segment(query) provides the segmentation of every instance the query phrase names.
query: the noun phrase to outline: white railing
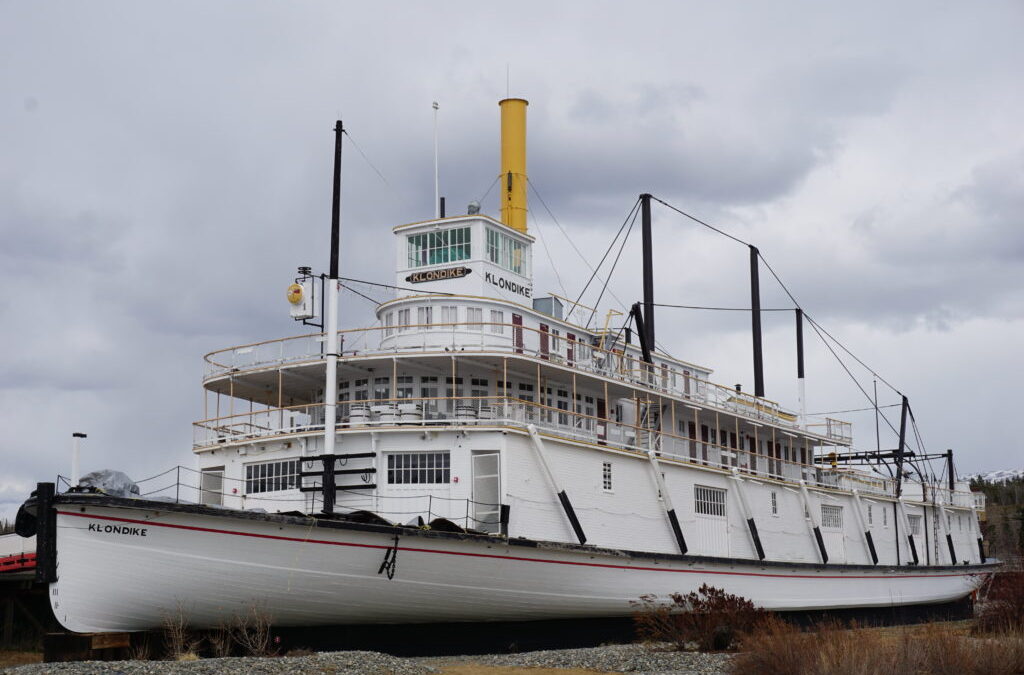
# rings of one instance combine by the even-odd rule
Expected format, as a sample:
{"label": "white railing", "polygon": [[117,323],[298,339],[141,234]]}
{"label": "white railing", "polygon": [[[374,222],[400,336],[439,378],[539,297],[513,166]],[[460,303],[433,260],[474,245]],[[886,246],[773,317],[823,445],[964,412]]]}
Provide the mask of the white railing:
{"label": "white railing", "polygon": [[[894,494],[893,481],[865,473],[813,463],[813,447],[791,448],[771,454],[726,446],[705,440],[641,426],[627,424],[513,398],[495,397],[444,397],[370,400],[338,403],[338,433],[387,428],[393,429],[479,426],[513,426],[525,429],[530,423],[553,436],[645,454],[652,445],[660,456],[692,464],[728,470],[735,468],[744,474],[793,482],[804,481],[811,485],[890,496]],[[198,450],[280,436],[323,434],[324,406],[319,403],[275,409],[267,409],[201,421],[194,424],[194,445]],[[767,436],[759,440],[774,440]],[[795,461],[802,456],[806,461]]]}
{"label": "white railing", "polygon": [[[367,328],[339,331],[342,357],[456,352],[461,355],[482,352],[526,356],[594,375],[611,378],[686,402],[714,407],[746,418],[808,431],[844,445],[852,441],[851,423],[829,418],[806,418],[801,422],[797,414],[785,410],[778,403],[698,378],[687,371],[681,372],[665,365],[647,366],[630,354],[617,350],[609,350],[528,327],[510,324],[458,323]],[[206,354],[206,378],[210,379],[242,371],[319,360],[323,355],[324,334],[314,334],[250,344]]]}

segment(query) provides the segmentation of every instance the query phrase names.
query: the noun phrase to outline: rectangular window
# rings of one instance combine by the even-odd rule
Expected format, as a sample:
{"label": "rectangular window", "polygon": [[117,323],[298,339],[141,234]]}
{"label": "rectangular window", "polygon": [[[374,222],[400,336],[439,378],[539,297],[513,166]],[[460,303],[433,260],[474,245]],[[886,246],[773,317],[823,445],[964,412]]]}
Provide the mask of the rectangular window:
{"label": "rectangular window", "polygon": [[698,485],[694,485],[694,507],[695,513],[705,515],[724,517],[726,516],[726,490],[722,489]]}
{"label": "rectangular window", "polygon": [[503,327],[504,320],[502,311],[491,310],[490,312],[491,332],[495,334],[503,334]]}
{"label": "rectangular window", "polygon": [[918,515],[908,515],[908,521],[911,535],[920,536],[922,529],[922,516]]}
{"label": "rectangular window", "polygon": [[458,306],[441,306],[441,324],[453,324],[458,322]]}
{"label": "rectangular window", "polygon": [[414,389],[412,376],[397,376],[396,381],[396,392],[397,398],[413,398],[413,393]]}
{"label": "rectangular window", "polygon": [[382,400],[390,398],[390,377],[379,377],[374,378],[373,395],[374,400]]}
{"label": "rectangular window", "polygon": [[778,516],[778,507],[777,492],[773,491],[770,494],[770,499],[771,515]]}
{"label": "rectangular window", "polygon": [[469,330],[478,331],[482,331],[483,311],[481,308],[467,307],[467,320]]}
{"label": "rectangular window", "polygon": [[534,384],[520,383],[518,385],[519,394],[518,392],[518,398],[525,401],[532,402],[534,401]]}
{"label": "rectangular window", "polygon": [[438,231],[411,235],[407,236],[408,268],[447,263],[471,259],[471,231],[469,227]]}
{"label": "rectangular window", "polygon": [[603,462],[602,469],[602,475],[603,489],[606,491],[612,491],[612,464],[609,462]]}
{"label": "rectangular window", "polygon": [[422,306],[417,308],[417,323],[420,325],[431,325],[433,322],[433,308],[430,306]]}
{"label": "rectangular window", "polygon": [[387,312],[384,317],[384,325],[385,327],[384,334],[386,337],[392,335],[394,331],[393,327],[394,323],[394,312]]}
{"label": "rectangular window", "polygon": [[487,229],[487,258],[491,262],[517,274],[528,276],[527,250],[524,244],[504,233],[489,229]]}
{"label": "rectangular window", "polygon": [[400,453],[388,453],[387,458],[387,480],[389,484],[445,484],[450,483],[450,452],[417,453],[413,452],[402,452]]}
{"label": "rectangular window", "polygon": [[294,489],[298,486],[300,460],[287,460],[276,462],[270,462],[246,465],[246,494],[256,494]]}
{"label": "rectangular window", "polygon": [[398,332],[409,330],[408,326],[411,324],[410,317],[410,309],[402,309],[398,311]]}
{"label": "rectangular window", "polygon": [[867,507],[867,522],[869,526],[873,524],[873,512],[872,505],[869,504]]}
{"label": "rectangular window", "polygon": [[842,507],[835,505],[823,505],[821,507],[821,517],[822,527],[827,528],[841,529],[843,527],[842,512]]}

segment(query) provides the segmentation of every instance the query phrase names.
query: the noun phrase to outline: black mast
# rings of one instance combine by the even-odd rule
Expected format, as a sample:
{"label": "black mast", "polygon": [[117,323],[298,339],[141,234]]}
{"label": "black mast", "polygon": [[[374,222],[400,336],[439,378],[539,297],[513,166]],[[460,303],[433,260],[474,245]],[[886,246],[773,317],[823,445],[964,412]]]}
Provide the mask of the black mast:
{"label": "black mast", "polygon": [[[330,263],[328,284],[337,284],[339,263],[340,211],[341,169],[343,125],[341,120],[337,120],[335,130],[335,142],[332,209]],[[335,464],[336,456],[332,453],[325,453],[322,457],[322,489],[323,501],[322,512],[329,515],[333,513],[336,499],[336,487]],[[327,393],[325,389],[325,403]]]}
{"label": "black mast", "polygon": [[759,285],[759,273],[758,264],[759,250],[754,246],[750,244],[751,310],[754,371],[754,392],[756,397],[764,397],[763,357],[762,346],[761,313]]}
{"label": "black mast", "polygon": [[652,352],[655,348],[654,293],[653,282],[653,248],[651,228],[651,194],[640,194],[642,225],[643,271],[643,317],[647,346]]}

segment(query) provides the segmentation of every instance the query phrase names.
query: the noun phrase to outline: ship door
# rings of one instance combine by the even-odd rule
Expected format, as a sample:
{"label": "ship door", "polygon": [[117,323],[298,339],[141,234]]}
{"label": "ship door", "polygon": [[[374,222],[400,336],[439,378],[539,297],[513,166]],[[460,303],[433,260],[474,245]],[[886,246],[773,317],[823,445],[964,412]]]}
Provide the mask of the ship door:
{"label": "ship door", "polygon": [[523,319],[521,315],[516,314],[512,314],[513,334],[513,339],[515,352],[519,354],[523,353],[524,344],[523,333]]}
{"label": "ship door", "polygon": [[218,467],[216,468],[206,469],[202,470],[200,478],[200,503],[204,505],[214,505],[219,506],[223,505],[223,485],[224,467]]}
{"label": "ship door", "polygon": [[539,326],[540,334],[539,332],[540,350],[540,358],[545,360],[549,359],[549,326],[545,324],[540,324]]}
{"label": "ship door", "polygon": [[472,486],[471,521],[467,527],[485,532],[496,533],[501,532],[500,511],[501,507],[500,482],[500,464],[498,451],[472,451]]}
{"label": "ship door", "polygon": [[566,357],[568,365],[572,366],[574,362],[575,351],[574,344],[576,340],[576,336],[571,333],[567,333],[567,344]]}

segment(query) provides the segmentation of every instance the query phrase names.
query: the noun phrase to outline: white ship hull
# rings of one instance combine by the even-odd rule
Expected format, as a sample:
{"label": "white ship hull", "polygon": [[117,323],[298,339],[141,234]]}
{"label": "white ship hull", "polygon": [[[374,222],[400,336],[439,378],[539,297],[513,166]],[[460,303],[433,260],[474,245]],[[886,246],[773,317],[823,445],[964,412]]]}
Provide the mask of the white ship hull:
{"label": "white ship hull", "polygon": [[[57,581],[51,585],[51,601],[56,618],[68,629],[77,632],[132,631],[158,628],[170,616],[182,615],[192,627],[213,627],[257,606],[279,627],[343,624],[532,620],[628,616],[641,596],[689,592],[709,583],[772,610],[819,610],[941,603],[964,598],[981,584],[992,565],[910,568],[772,563],[652,554],[539,542],[510,542],[498,537],[441,533],[240,512],[217,513],[204,508],[131,504],[92,505],[87,497],[57,504]],[[396,531],[399,536],[393,578],[380,568],[394,546]]]}

